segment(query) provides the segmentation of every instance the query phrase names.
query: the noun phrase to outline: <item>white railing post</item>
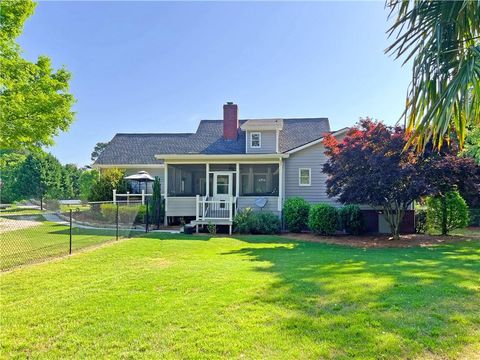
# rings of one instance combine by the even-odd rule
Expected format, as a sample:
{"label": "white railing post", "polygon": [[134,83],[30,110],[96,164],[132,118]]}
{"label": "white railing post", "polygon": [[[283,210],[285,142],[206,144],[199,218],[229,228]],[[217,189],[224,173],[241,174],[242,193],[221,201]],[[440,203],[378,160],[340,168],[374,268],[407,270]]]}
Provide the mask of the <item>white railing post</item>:
{"label": "white railing post", "polygon": [[116,204],[116,191],[118,190],[114,189],[113,190],[113,204]]}
{"label": "white railing post", "polygon": [[203,200],[202,203],[202,220],[204,220],[206,216],[205,211],[205,206],[206,200]]}
{"label": "white railing post", "polygon": [[200,200],[200,196],[198,195],[196,195],[196,219],[198,222],[199,218],[199,212]]}
{"label": "white railing post", "polygon": [[141,202],[142,200],[142,205],[146,204],[145,203],[145,191],[146,190],[142,189],[141,198],[142,198]]}
{"label": "white railing post", "polygon": [[126,194],[127,196],[126,195],[127,201],[127,206],[129,203],[129,197],[130,193],[128,190]]}
{"label": "white railing post", "polygon": [[232,217],[233,213],[232,211],[233,209],[233,198],[234,197],[230,196],[229,203],[229,220],[232,221],[233,215]]}
{"label": "white railing post", "polygon": [[209,183],[210,179],[209,174],[210,172],[209,167],[209,163],[206,163],[206,182],[205,180],[206,186],[206,197],[207,199],[210,195],[209,193],[210,185]]}

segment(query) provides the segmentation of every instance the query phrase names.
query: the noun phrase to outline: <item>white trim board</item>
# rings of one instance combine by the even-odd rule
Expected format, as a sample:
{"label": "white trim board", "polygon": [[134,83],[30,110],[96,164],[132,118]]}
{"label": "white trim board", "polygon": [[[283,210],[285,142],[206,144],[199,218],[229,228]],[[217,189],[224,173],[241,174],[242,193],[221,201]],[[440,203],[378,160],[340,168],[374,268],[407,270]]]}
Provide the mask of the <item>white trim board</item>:
{"label": "white trim board", "polygon": [[163,164],[93,164],[91,167],[95,169],[108,168],[122,168],[126,169],[131,168],[144,168],[161,169],[165,167],[165,165]]}
{"label": "white trim board", "polygon": [[[309,147],[320,143],[323,142],[324,138],[325,137],[322,137],[318,139],[298,147],[286,152],[286,154],[290,154],[295,153]],[[344,133],[350,129],[350,128],[347,127],[339,130],[335,132],[331,133],[331,135],[336,136],[338,136]]]}

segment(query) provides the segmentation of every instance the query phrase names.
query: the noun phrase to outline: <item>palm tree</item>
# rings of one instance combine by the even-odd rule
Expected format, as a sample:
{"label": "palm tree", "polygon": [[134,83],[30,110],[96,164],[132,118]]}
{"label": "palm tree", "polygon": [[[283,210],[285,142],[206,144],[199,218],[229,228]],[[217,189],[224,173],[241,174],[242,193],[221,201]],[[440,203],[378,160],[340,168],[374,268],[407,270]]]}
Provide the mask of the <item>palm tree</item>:
{"label": "palm tree", "polygon": [[480,127],[480,0],[447,1],[409,0],[387,0],[386,6],[391,9],[389,18],[394,18],[394,22],[387,32],[394,40],[385,53],[394,54],[396,58],[404,57],[403,65],[413,59],[412,81],[408,90],[404,115],[408,131],[412,133],[409,144],[415,144],[420,151],[431,140],[438,148],[455,137],[463,148],[468,123]]}

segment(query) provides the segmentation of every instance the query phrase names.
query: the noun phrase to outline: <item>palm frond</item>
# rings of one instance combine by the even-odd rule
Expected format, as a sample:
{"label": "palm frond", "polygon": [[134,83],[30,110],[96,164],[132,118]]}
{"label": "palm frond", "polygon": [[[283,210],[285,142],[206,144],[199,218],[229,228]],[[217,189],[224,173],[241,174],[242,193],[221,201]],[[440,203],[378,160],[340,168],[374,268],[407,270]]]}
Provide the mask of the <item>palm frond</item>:
{"label": "palm frond", "polygon": [[457,138],[460,146],[463,146],[468,124],[480,126],[480,0],[448,1],[414,0],[390,0],[385,4],[390,10],[389,18],[395,18],[393,23],[387,31],[388,36],[394,38],[392,43],[385,51],[396,58],[404,57],[403,65],[412,61],[412,80],[407,94],[406,107],[402,117],[407,118],[407,128],[412,134],[408,145],[415,144],[420,151],[430,139],[438,147],[450,142],[452,135]]}

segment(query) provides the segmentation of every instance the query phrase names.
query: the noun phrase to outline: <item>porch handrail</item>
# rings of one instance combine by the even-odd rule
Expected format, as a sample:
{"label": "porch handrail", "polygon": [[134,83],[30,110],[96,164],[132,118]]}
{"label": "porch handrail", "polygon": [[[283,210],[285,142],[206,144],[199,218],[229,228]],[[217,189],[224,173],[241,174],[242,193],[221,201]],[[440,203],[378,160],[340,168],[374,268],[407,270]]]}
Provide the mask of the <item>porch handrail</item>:
{"label": "porch handrail", "polygon": [[204,196],[196,195],[196,220],[199,221],[211,220],[220,219],[233,221],[233,207],[236,202],[236,198],[232,196],[225,200],[221,199],[215,199]]}

